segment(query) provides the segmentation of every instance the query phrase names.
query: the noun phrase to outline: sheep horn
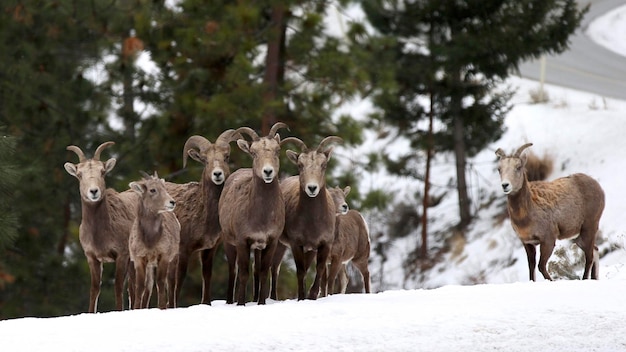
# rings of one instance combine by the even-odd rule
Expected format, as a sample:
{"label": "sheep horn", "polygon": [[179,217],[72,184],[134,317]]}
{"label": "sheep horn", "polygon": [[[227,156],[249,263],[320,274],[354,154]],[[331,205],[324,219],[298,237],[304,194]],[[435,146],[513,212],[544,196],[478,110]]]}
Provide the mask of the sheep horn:
{"label": "sheep horn", "polygon": [[84,154],[84,153],[79,147],[72,145],[67,147],[66,146],[66,150],[71,151],[78,155],[79,159],[79,163],[81,163],[87,160],[87,159]]}
{"label": "sheep horn", "polygon": [[282,128],[289,130],[289,129],[288,125],[282,122],[276,122],[271,128],[268,135],[270,137],[274,137],[279,129]]}
{"label": "sheep horn", "polygon": [[202,136],[196,135],[192,135],[194,136],[189,137],[185,144],[183,148],[183,167],[185,169],[188,156],[188,151],[191,149],[197,149],[201,151],[205,150],[211,144],[209,140]]}
{"label": "sheep horn", "polygon": [[515,152],[514,156],[516,157],[520,157],[521,153],[527,148],[533,145],[532,143],[528,143],[523,145]]}
{"label": "sheep horn", "polygon": [[142,170],[139,171],[140,173],[143,177],[143,179],[148,180],[149,180],[151,179],[151,175],[150,175],[146,172]]}
{"label": "sheep horn", "polygon": [[287,143],[291,142],[298,146],[301,150],[303,152],[309,151],[306,145],[303,141],[298,138],[294,137],[288,137],[284,139],[280,142],[280,144],[281,146]]}
{"label": "sheep horn", "polygon": [[102,143],[96,150],[94,153],[93,160],[95,160],[99,161],[100,159],[100,155],[103,150],[108,147],[115,144],[115,142],[110,141],[108,142]]}
{"label": "sheep horn", "polygon": [[498,148],[495,152],[495,153],[499,158],[503,158],[507,156],[506,155],[504,151],[500,148]]}
{"label": "sheep horn", "polygon": [[222,146],[227,146],[229,143],[243,138],[240,133],[235,133],[237,132],[233,129],[229,129],[221,133],[219,137],[216,139],[215,144],[218,144]]}
{"label": "sheep horn", "polygon": [[339,143],[343,142],[343,139],[337,136],[327,136],[321,141],[316,149],[316,151],[322,150],[325,145],[329,143],[333,143],[334,142]]}
{"label": "sheep horn", "polygon": [[258,135],[254,130],[249,127],[240,127],[233,133],[242,133],[247,135],[251,137],[253,141],[255,141],[259,140],[259,136]]}

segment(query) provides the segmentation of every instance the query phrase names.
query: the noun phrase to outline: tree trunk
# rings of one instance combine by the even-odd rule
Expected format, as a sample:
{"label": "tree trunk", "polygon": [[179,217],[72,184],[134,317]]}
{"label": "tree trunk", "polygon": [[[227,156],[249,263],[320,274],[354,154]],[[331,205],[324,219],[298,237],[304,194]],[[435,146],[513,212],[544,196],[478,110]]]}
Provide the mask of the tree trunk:
{"label": "tree trunk", "polygon": [[[461,96],[457,93],[451,95],[451,99],[453,122],[454,151],[456,162],[457,184],[457,189],[459,205],[459,212],[460,218],[459,227],[462,231],[468,226],[471,221],[470,208],[470,204],[467,192],[466,176],[465,172],[466,166],[466,149],[464,141],[464,127],[461,115]],[[460,72],[454,72],[454,89],[460,92]]]}
{"label": "tree trunk", "polygon": [[427,249],[428,247],[428,220],[427,211],[429,206],[430,174],[430,169],[434,143],[433,132],[434,108],[434,97],[432,93],[430,95],[430,100],[429,123],[427,139],[426,160],[424,185],[423,204],[422,216],[421,220],[422,232],[421,236],[422,244],[419,258],[426,259],[428,255]]}
{"label": "tree trunk", "polygon": [[284,74],[284,65],[283,61],[285,44],[284,42],[286,26],[284,25],[286,12],[285,6],[281,4],[276,4],[272,9],[270,30],[269,31],[268,46],[266,60],[266,69],[264,79],[265,90],[263,98],[265,106],[265,110],[262,119],[262,125],[261,127],[262,135],[267,135],[272,125],[278,121],[275,105],[277,99],[279,95],[278,90]]}

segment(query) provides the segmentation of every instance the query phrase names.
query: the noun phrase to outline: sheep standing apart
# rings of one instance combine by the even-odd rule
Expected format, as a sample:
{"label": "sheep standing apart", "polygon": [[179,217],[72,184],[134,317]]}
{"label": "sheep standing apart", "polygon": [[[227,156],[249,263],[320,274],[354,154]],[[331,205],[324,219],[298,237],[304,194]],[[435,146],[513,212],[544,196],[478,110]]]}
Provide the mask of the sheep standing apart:
{"label": "sheep standing apart", "polygon": [[[168,302],[168,295],[176,295],[176,287],[167,285],[168,272],[176,272],[175,259],[178,253],[181,226],[173,211],[176,204],[175,200],[169,195],[165,187],[165,180],[159,179],[156,171],[153,176],[145,175],[143,180],[129,183],[129,187],[141,197],[137,209],[137,215],[133,223],[129,240],[130,256],[134,266],[135,284],[135,298],[133,304],[133,309],[148,308],[150,295],[154,281],[154,272],[156,268],[156,281],[158,296],[158,305],[159,309],[166,309]],[[176,297],[171,301],[176,302]]]}
{"label": "sheep standing apart", "polygon": [[[334,238],[335,220],[335,204],[329,192],[326,188],[325,172],[332,153],[332,147],[324,150],[325,145],[332,142],[341,142],[341,138],[334,136],[328,136],[320,142],[316,148],[309,150],[303,141],[293,137],[286,138],[283,143],[290,141],[299,145],[303,151],[299,154],[289,149],[286,153],[290,161],[298,165],[299,175],[290,177],[281,182],[281,189],[285,202],[285,226],[280,241],[285,245],[290,247],[296,264],[299,300],[305,299],[305,276],[314,259],[316,259],[316,274],[308,294],[308,299],[314,299],[318,297],[322,277],[325,273],[327,261]],[[277,266],[281,261],[285,250],[282,246],[282,250],[277,252],[272,262],[272,298],[275,299],[275,286],[278,270]]]}
{"label": "sheep standing apart", "polygon": [[[128,273],[129,257],[128,239],[138,201],[137,195],[131,191],[119,193],[112,189],[106,189],[105,182],[105,176],[115,167],[116,159],[112,158],[104,162],[100,161],[100,154],[106,148],[114,144],[114,142],[105,142],[96,149],[93,158],[87,159],[81,149],[76,146],[68,146],[66,149],[77,154],[79,158],[79,164],[65,163],[64,167],[68,173],[78,179],[81,199],[82,219],[79,229],[79,239],[89,265],[91,278],[89,306],[88,312],[96,312],[101,283],[102,265],[106,262],[115,262],[115,301],[117,310],[123,310],[123,287]],[[134,284],[130,281],[128,286],[130,298],[134,296]]]}
{"label": "sheep standing apart", "polygon": [[174,297],[179,297],[188,268],[188,264],[192,254],[201,250],[200,258],[202,267],[203,285],[201,304],[211,304],[211,283],[213,260],[218,246],[221,240],[221,230],[218,218],[218,205],[225,181],[230,176],[229,158],[231,150],[230,142],[240,138],[240,134],[231,129],[221,133],[214,143],[201,136],[191,136],[186,142],[183,148],[183,166],[185,168],[188,156],[204,165],[200,182],[193,182],[182,184],[166,182],[166,189],[179,205],[173,210],[181,224],[181,231],[177,269],[176,273],[171,271],[168,280],[171,286],[177,289],[176,295],[170,295],[169,306],[175,306]]}
{"label": "sheep standing apart", "polygon": [[539,181],[529,182],[525,171],[526,157],[522,152],[533,144],[529,143],[520,147],[513,155],[507,156],[502,149],[495,150],[499,160],[498,170],[500,175],[502,188],[507,197],[507,205],[512,227],[522,242],[527,254],[530,280],[535,281],[536,245],[540,245],[540,257],[538,267],[546,280],[552,280],[546,269],[547,262],[553,251],[557,239],[567,239],[578,235],[574,241],[585,253],[585,268],[582,278],[598,279],[599,256],[595,243],[601,217],[605,204],[604,192],[598,182],[584,174],[578,173],[549,182]]}
{"label": "sheep standing apart", "polygon": [[284,203],[278,180],[280,147],[280,137],[277,133],[278,128],[288,128],[285,123],[275,123],[266,137],[259,137],[255,131],[247,127],[242,127],[236,130],[251,137],[251,142],[241,139],[236,142],[240,149],[253,157],[252,169],[239,169],[230,176],[226,182],[219,203],[219,218],[229,270],[229,279],[227,294],[227,303],[233,303],[236,275],[238,286],[237,305],[245,305],[246,297],[246,285],[249,277],[250,251],[254,251],[255,261],[255,275],[260,286],[260,294],[255,294],[258,304],[264,304],[268,293],[267,279],[272,257],[285,222]]}
{"label": "sheep standing apart", "polygon": [[[370,275],[368,266],[370,251],[370,244],[369,229],[365,220],[361,214],[355,210],[350,210],[344,213],[338,212],[336,216],[335,233],[335,237],[329,258],[330,265],[327,276],[328,280],[322,280],[322,295],[328,293],[345,293],[347,284],[346,265],[350,262],[360,271],[363,281],[365,293],[370,293]],[[350,191],[350,186],[343,189],[336,187],[329,190],[339,210],[346,209],[343,205],[345,202],[345,198]],[[339,290],[335,289],[335,283],[337,276],[340,271],[343,277],[345,275],[346,280],[342,282]]]}

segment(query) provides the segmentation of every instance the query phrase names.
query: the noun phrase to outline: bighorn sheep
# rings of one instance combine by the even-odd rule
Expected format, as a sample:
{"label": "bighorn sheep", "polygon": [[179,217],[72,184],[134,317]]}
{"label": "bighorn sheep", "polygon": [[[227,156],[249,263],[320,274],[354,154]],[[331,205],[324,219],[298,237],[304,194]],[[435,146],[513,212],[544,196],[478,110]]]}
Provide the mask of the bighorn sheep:
{"label": "bighorn sheep", "polygon": [[[173,212],[176,202],[168,193],[165,187],[165,181],[159,178],[156,171],[153,176],[145,175],[143,180],[129,183],[129,187],[140,196],[135,219],[130,233],[129,246],[131,260],[134,266],[135,284],[135,297],[133,303],[133,309],[148,308],[151,293],[154,281],[154,272],[156,268],[156,282],[158,297],[158,308],[163,309],[167,308],[168,302],[168,295],[176,295],[176,287],[167,284],[168,272],[176,272],[176,263],[175,259],[178,254],[181,226]],[[176,303],[176,297],[171,301]]]}
{"label": "bighorn sheep", "polygon": [[[297,165],[299,170],[299,175],[289,177],[281,182],[281,189],[285,202],[285,225],[280,241],[285,245],[290,247],[296,264],[298,289],[298,300],[305,300],[305,276],[316,255],[316,275],[308,293],[308,299],[316,299],[319,293],[321,280],[325,272],[328,258],[334,238],[335,220],[335,203],[326,187],[325,175],[327,164],[331,156],[333,148],[324,149],[325,145],[332,142],[339,142],[343,140],[336,136],[328,136],[322,140],[316,148],[310,150],[303,141],[294,137],[287,137],[282,143],[293,142],[301,148],[301,154],[288,149],[287,154],[288,159]],[[278,266],[282,260],[285,250],[284,246],[275,253],[275,257],[272,261],[272,287],[271,298],[275,299],[276,292],[274,288],[277,280]]]}
{"label": "bighorn sheep", "polygon": [[507,205],[512,227],[522,242],[527,254],[530,280],[535,281],[536,245],[540,245],[540,257],[538,267],[546,280],[552,280],[546,269],[547,262],[553,251],[557,239],[567,239],[579,234],[575,241],[585,254],[585,268],[582,278],[587,279],[590,273],[593,280],[598,278],[599,257],[595,243],[600,220],[605,204],[604,192],[598,182],[585,174],[577,173],[548,182],[540,181],[528,182],[525,169],[526,155],[521,153],[533,144],[529,143],[522,145],[513,155],[507,156],[501,148],[497,149],[496,154],[499,158],[498,171],[500,175],[502,188],[507,197]]}
{"label": "bighorn sheep", "polygon": [[238,284],[237,305],[245,305],[246,287],[249,276],[250,251],[254,251],[255,275],[260,286],[260,293],[255,291],[255,301],[264,305],[268,294],[267,279],[272,257],[285,222],[285,207],[278,180],[279,158],[281,148],[280,137],[277,133],[278,128],[287,128],[286,124],[280,122],[273,125],[267,136],[261,137],[249,127],[241,127],[235,131],[252,137],[251,143],[241,138],[237,142],[239,148],[254,158],[252,168],[239,169],[228,178],[219,201],[219,218],[229,270],[229,280],[227,292],[227,303],[233,303],[235,279],[236,274]]}
{"label": "bighorn sheep", "polygon": [[[349,210],[343,213],[338,212],[336,216],[335,233],[335,237],[329,258],[330,267],[328,270],[328,275],[323,276],[322,285],[322,296],[326,295],[326,292],[331,293],[345,293],[347,282],[346,265],[351,261],[354,266],[359,270],[362,276],[365,293],[370,293],[370,275],[368,265],[370,250],[370,246],[369,229],[366,222],[361,213],[355,210]],[[345,198],[350,191],[350,187],[348,186],[343,189],[337,187],[329,189],[338,209],[344,210]],[[339,290],[334,289],[337,275],[340,271],[346,277],[345,284],[343,281]]]}
{"label": "bighorn sheep", "polygon": [[[117,310],[123,310],[123,288],[128,272],[129,258],[128,238],[135,215],[138,198],[135,192],[129,191],[119,193],[112,189],[106,189],[105,182],[105,176],[115,167],[116,159],[112,158],[104,162],[100,161],[100,154],[106,148],[114,144],[114,142],[106,142],[97,147],[92,159],[86,158],[82,150],[76,146],[68,146],[67,150],[74,152],[79,158],[78,165],[68,162],[63,165],[67,172],[78,179],[81,199],[82,219],[79,229],[79,238],[90,268],[91,279],[89,308],[88,312],[96,312],[102,276],[102,263],[107,262],[115,262],[115,298]],[[131,301],[134,294],[134,283],[129,282],[128,287]]]}
{"label": "bighorn sheep", "polygon": [[231,129],[225,131],[212,143],[204,137],[196,135],[189,138],[183,148],[183,166],[185,168],[188,156],[204,165],[200,182],[193,182],[182,184],[166,182],[166,189],[178,204],[174,211],[181,224],[181,231],[178,261],[176,273],[171,272],[168,280],[171,286],[177,289],[176,295],[170,295],[169,305],[174,306],[173,298],[179,296],[187,272],[189,259],[194,252],[201,250],[201,258],[203,281],[201,304],[211,304],[211,286],[212,268],[214,256],[221,239],[221,230],[218,218],[218,204],[225,180],[230,176],[229,158],[231,149],[230,142],[242,137]]}

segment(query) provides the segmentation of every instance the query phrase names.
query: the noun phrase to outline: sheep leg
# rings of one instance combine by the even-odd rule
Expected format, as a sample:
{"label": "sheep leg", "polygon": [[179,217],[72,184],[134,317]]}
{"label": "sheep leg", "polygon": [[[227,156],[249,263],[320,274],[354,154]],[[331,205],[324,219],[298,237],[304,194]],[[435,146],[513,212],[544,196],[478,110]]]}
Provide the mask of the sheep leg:
{"label": "sheep leg", "polygon": [[[329,292],[328,283],[328,276],[329,270],[328,266],[331,264],[327,264],[327,268],[322,276],[321,281],[321,289],[320,296],[322,297],[326,297],[327,295],[332,293],[332,286],[330,291]],[[332,260],[331,258],[331,262],[332,264]]]}
{"label": "sheep leg", "polygon": [[330,254],[330,246],[325,244],[318,248],[317,252],[316,275],[313,284],[310,289],[309,294],[309,299],[315,300],[318,296],[320,289],[320,282],[321,278],[326,270],[326,266],[329,254]]}
{"label": "sheep leg", "polygon": [[201,251],[202,270],[203,280],[203,286],[201,303],[211,305],[211,286],[212,270],[213,262],[217,248],[217,245],[212,248],[206,249]]}
{"label": "sheep leg", "polygon": [[286,245],[278,241],[272,260],[271,269],[271,283],[270,298],[277,301],[277,287],[278,277],[283,258],[285,253],[287,249]]}
{"label": "sheep leg", "polygon": [[171,271],[169,279],[170,283],[176,283],[171,285],[176,288],[176,292],[175,296],[176,298],[180,297],[181,292],[184,281],[187,273],[188,267],[189,258],[191,253],[187,251],[179,252],[177,261],[178,263],[175,270]]}
{"label": "sheep leg", "polygon": [[305,254],[301,246],[292,246],[292,252],[294,260],[296,267],[296,271],[298,291],[298,300],[304,300],[305,298],[304,290],[305,284],[305,277],[308,266],[305,266]]}
{"label": "sheep leg", "polygon": [[246,244],[241,244],[236,246],[237,260],[237,265],[238,269],[237,276],[238,291],[237,293],[238,297],[237,301],[237,305],[245,305],[246,301],[246,287],[249,276],[250,266],[250,247]]}
{"label": "sheep leg", "polygon": [[546,268],[547,263],[553,251],[555,244],[554,240],[553,242],[545,242],[540,245],[540,250],[539,267],[538,265],[539,270],[542,274],[545,279],[552,281],[552,279],[548,272]]}
{"label": "sheep leg", "polygon": [[224,243],[224,251],[227,258],[228,268],[228,280],[227,293],[226,304],[234,304],[234,293],[236,273],[236,265],[237,256],[236,247],[230,244]]}
{"label": "sheep leg", "polygon": [[582,279],[589,279],[591,274],[591,279],[597,279],[597,265],[594,265],[596,260],[597,254],[597,248],[595,245],[595,234],[597,231],[597,227],[591,231],[583,227],[580,232],[580,235],[576,238],[575,242],[578,247],[584,252],[585,258],[585,269],[583,274]]}
{"label": "sheep leg", "polygon": [[146,283],[143,295],[142,296],[142,300],[141,304],[142,308],[149,308],[153,287],[154,285],[155,267],[146,264],[146,270],[145,268],[146,276]]}
{"label": "sheep leg", "polygon": [[531,281],[535,281],[535,277],[536,255],[536,249],[534,244],[528,244],[524,243],[523,245],[527,255],[527,259],[529,271],[529,278]]}
{"label": "sheep leg", "polygon": [[98,259],[91,255],[87,255],[87,259],[90,270],[91,281],[90,292],[89,313],[95,313],[100,292],[101,281],[102,269],[102,263]]}
{"label": "sheep leg", "polygon": [[[339,280],[340,288],[338,293],[340,293],[345,294],[347,290],[347,286],[349,281],[347,271],[347,264],[343,264],[341,267]],[[369,277],[369,272],[368,275]]]}
{"label": "sheep leg", "polygon": [[277,240],[273,240],[266,248],[261,251],[260,260],[259,270],[258,277],[260,285],[260,291],[258,294],[258,304],[266,304],[266,300],[268,296],[269,292],[269,287],[268,283],[269,273],[273,260],[277,244],[276,245]]}
{"label": "sheep leg", "polygon": [[342,266],[342,264],[339,257],[334,257],[332,259],[331,257],[331,262],[328,275],[328,289],[327,289],[329,294],[333,294],[337,292],[335,289],[336,286],[335,283],[338,274]]}
{"label": "sheep leg", "polygon": [[[371,293],[371,289],[370,288],[371,284],[370,279],[370,274],[368,266],[368,258],[364,258],[361,260],[356,260],[358,261],[353,260],[353,264],[360,272],[362,276],[365,293]],[[344,267],[343,271],[345,274],[345,264]],[[343,291],[345,294],[345,289],[344,287]],[[346,277],[347,279],[347,274],[346,273]],[[347,280],[346,281],[346,286],[347,284]]]}
{"label": "sheep leg", "polygon": [[115,273],[114,286],[116,309],[119,310],[123,310],[124,306],[123,301],[123,296],[124,286],[128,273],[129,257],[125,256],[118,256],[115,261]]}
{"label": "sheep leg", "polygon": [[170,263],[169,262],[168,269],[167,279],[168,291],[168,307],[173,308],[177,308],[178,290],[178,281],[177,277],[179,257],[178,253]]}
{"label": "sheep leg", "polygon": [[136,291],[135,287],[136,279],[134,263],[135,262],[129,261],[128,274],[128,285],[129,305],[129,309],[133,309],[133,304],[135,300]]}
{"label": "sheep leg", "polygon": [[157,304],[159,309],[167,309],[167,285],[168,261],[163,258],[160,258],[157,265],[156,272],[156,281],[157,293],[158,297]]}
{"label": "sheep leg", "polygon": [[136,278],[135,289],[135,297],[133,305],[133,309],[138,309],[142,308],[143,297],[145,293],[146,279],[146,263],[142,260],[138,260],[134,262],[135,266],[135,274]]}
{"label": "sheep leg", "polygon": [[261,263],[262,251],[260,250],[255,250],[253,251],[254,255],[254,259],[253,282],[253,300],[254,302],[258,302],[259,298],[260,282],[260,278],[259,277],[261,269]]}

